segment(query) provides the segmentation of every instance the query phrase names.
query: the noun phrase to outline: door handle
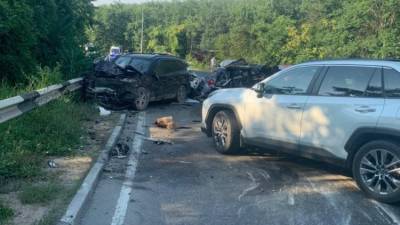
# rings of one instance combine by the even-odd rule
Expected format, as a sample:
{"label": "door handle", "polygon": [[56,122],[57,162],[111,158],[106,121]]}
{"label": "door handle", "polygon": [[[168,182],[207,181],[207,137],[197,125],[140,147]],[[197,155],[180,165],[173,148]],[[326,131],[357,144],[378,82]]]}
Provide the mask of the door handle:
{"label": "door handle", "polygon": [[301,109],[303,108],[299,105],[294,103],[292,104],[290,104],[286,106],[287,108],[292,109]]}
{"label": "door handle", "polygon": [[361,106],[357,108],[356,107],[355,111],[361,113],[371,113],[376,112],[376,108],[372,108],[368,106]]}

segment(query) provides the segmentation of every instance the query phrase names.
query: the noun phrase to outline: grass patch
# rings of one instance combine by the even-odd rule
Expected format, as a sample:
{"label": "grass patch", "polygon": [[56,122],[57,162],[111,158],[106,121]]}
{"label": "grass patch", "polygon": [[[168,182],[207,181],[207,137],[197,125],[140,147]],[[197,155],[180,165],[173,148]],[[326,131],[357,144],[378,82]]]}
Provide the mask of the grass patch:
{"label": "grass patch", "polygon": [[[79,146],[83,145],[87,132],[84,124],[98,114],[94,105],[80,102],[76,94],[70,94],[41,107],[0,125],[0,193],[17,192],[19,200],[24,204],[52,205],[52,209],[46,216],[36,223],[37,225],[55,224],[65,209],[58,206],[58,202],[66,205],[72,192],[69,188],[59,183],[57,177],[49,177],[49,173],[44,172],[45,163],[49,156],[72,156],[78,153]],[[15,96],[19,94],[29,92],[54,84],[62,82],[62,75],[57,67],[55,69],[43,68],[38,68],[38,72],[33,76],[27,77],[26,82],[11,85],[0,80],[0,100],[6,98]],[[8,224],[14,215],[13,211],[0,202],[0,225]]]}
{"label": "grass patch", "polygon": [[34,225],[52,225],[56,224],[56,221],[62,216],[62,212],[59,210],[52,210],[47,214],[40,220],[34,223]]}
{"label": "grass patch", "polygon": [[6,222],[8,222],[14,215],[14,213],[12,209],[6,206],[0,201],[0,225],[6,224]]}
{"label": "grass patch", "polygon": [[0,80],[0,100],[3,99],[16,96],[16,95],[29,92],[49,86],[53,84],[61,83],[63,81],[62,78],[63,76],[60,70],[60,66],[58,65],[53,69],[46,67],[38,67],[35,74],[30,76],[26,76],[24,81],[22,83],[12,84],[12,85],[3,80]]}
{"label": "grass patch", "polygon": [[60,99],[46,105],[13,120],[0,124],[0,181],[9,178],[24,178],[38,176],[41,172],[40,167],[44,157],[51,156],[58,156],[73,155],[76,151],[83,140],[81,138],[85,133],[85,128],[82,126],[83,122],[90,120],[95,110],[93,106],[85,103],[81,103],[74,100],[73,96],[65,96]]}
{"label": "grass patch", "polygon": [[191,69],[194,70],[206,71],[210,71],[210,65],[207,65],[209,64],[203,62],[203,63],[198,61],[195,59],[189,56],[186,59],[186,60],[190,66]]}
{"label": "grass patch", "polygon": [[45,183],[41,184],[34,184],[23,187],[21,191],[18,196],[20,200],[23,204],[40,204],[44,205],[50,203],[50,202],[55,200],[59,194],[63,191],[63,187],[55,183]]}

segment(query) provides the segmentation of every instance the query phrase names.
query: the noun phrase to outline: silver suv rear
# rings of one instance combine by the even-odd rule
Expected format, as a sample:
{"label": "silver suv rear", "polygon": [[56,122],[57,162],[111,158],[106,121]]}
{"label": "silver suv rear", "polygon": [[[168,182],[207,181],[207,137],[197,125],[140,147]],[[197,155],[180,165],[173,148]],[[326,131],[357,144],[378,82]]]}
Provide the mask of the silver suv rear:
{"label": "silver suv rear", "polygon": [[244,145],[255,145],[261,147],[271,147],[310,158],[332,162],[346,167],[351,170],[356,181],[360,188],[375,199],[385,202],[396,202],[400,200],[400,62],[392,61],[366,60],[340,60],[335,61],[316,61],[293,66],[270,77],[250,89],[230,89],[215,91],[203,104],[203,131],[213,137],[218,151],[225,154],[235,153]]}

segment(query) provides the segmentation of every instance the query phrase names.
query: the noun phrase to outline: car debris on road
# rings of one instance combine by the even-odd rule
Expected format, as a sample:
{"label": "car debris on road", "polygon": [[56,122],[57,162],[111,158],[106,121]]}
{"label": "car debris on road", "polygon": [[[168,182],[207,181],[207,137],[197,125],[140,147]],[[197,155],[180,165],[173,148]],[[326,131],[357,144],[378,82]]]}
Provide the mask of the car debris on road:
{"label": "car debris on road", "polygon": [[128,153],[130,149],[128,145],[125,143],[118,143],[113,149],[111,152],[111,155],[121,159],[124,158],[126,158]]}
{"label": "car debris on road", "polygon": [[145,140],[151,141],[155,144],[160,145],[167,144],[171,145],[175,144],[171,141],[163,139],[155,138],[147,137],[149,138],[145,138]]}
{"label": "car debris on road", "polygon": [[276,66],[270,67],[265,66],[267,65],[251,64],[247,63],[245,59],[238,59],[234,60],[223,60],[215,70],[209,74],[205,75],[198,71],[191,71],[191,79],[190,77],[191,91],[190,96],[195,99],[201,101],[207,98],[210,93],[216,90],[220,89],[229,88],[246,87],[250,87],[277,72],[280,71],[280,67]]}
{"label": "car debris on road", "polygon": [[220,63],[220,67],[215,70],[211,75],[214,79],[215,87],[220,88],[250,87],[275,73],[279,71],[279,67],[268,67],[265,65],[249,64],[243,59],[239,59],[237,60],[225,60]]}
{"label": "car debris on road", "polygon": [[107,116],[111,115],[111,111],[107,110],[103,107],[100,106],[98,107],[100,112],[100,116]]}
{"label": "car debris on road", "polygon": [[176,127],[176,125],[175,124],[172,116],[166,116],[168,117],[163,117],[156,119],[155,124],[157,127],[169,129],[175,129]]}

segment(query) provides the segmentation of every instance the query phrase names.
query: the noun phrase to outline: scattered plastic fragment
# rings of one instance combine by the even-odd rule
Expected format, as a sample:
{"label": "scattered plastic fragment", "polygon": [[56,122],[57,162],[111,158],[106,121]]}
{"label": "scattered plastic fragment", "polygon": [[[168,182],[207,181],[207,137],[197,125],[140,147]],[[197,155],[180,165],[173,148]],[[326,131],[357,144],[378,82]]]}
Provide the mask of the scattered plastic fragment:
{"label": "scattered plastic fragment", "polygon": [[48,162],[47,163],[49,168],[57,168],[58,167],[56,163],[52,160],[48,160]]}
{"label": "scattered plastic fragment", "polygon": [[173,142],[168,140],[161,139],[151,138],[147,138],[145,139],[154,142],[152,143],[159,145],[168,144],[173,145]]}
{"label": "scattered plastic fragment", "polygon": [[100,116],[109,116],[111,113],[111,111],[107,110],[104,108],[100,106],[98,107],[100,111]]}
{"label": "scattered plastic fragment", "polygon": [[194,104],[201,103],[197,100],[191,99],[188,99],[184,102],[187,103],[196,103]]}

